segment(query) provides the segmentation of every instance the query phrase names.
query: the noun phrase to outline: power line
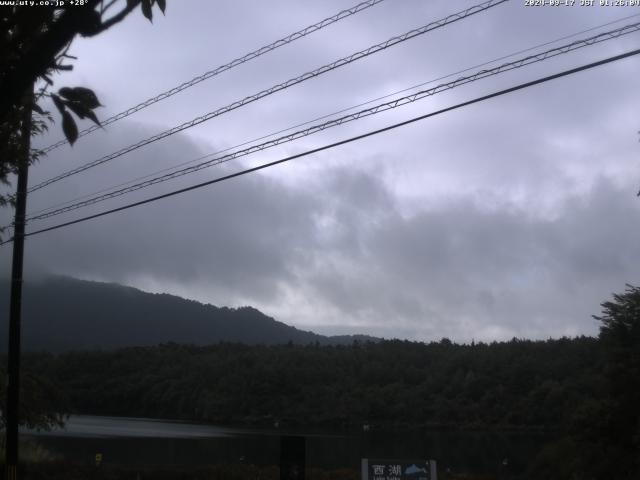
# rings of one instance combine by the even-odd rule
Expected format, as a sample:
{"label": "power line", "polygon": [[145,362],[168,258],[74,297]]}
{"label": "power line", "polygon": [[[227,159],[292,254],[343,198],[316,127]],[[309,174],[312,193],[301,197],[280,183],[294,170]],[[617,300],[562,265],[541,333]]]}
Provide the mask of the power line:
{"label": "power line", "polygon": [[[235,59],[226,64],[219,66],[173,88],[159,94],[102,121],[102,126],[108,125],[124,118],[193,86],[233,68],[306,36],[341,20],[349,17],[384,1],[385,0],[367,0],[352,7],[341,11],[334,15],[286,36],[274,42]],[[42,153],[47,153],[69,142],[65,138],[42,149]],[[101,128],[95,124],[79,132],[79,138]]]}
{"label": "power line", "polygon": [[122,149],[81,166],[44,181],[30,188],[29,193],[37,190],[68,177],[79,173],[114,159],[149,144],[199,124],[295,85],[333,70],[349,64],[395,45],[481,12],[506,2],[510,0],[489,0],[446,17],[382,42],[318,68],[264,90],[175,127],[138,142]]}
{"label": "power line", "polygon": [[34,219],[37,214],[77,202],[83,199],[98,195],[168,171],[175,170],[185,166],[235,149],[313,123],[387,98],[449,78],[453,76],[468,72],[520,54],[529,52],[561,41],[633,18],[640,16],[640,14],[633,14],[602,24],[564,36],[484,62],[440,77],[392,92],[328,114],[323,115],[289,127],[222,149],[173,166],[154,171],[127,181],[67,200],[29,213],[30,218]]}
{"label": "power line", "polygon": [[640,31],[640,22],[621,27],[617,29],[564,45],[510,62],[446,83],[399,98],[335,119],[300,130],[284,136],[219,157],[120,189],[63,207],[50,210],[40,214],[29,216],[28,221],[40,220],[48,218],[114,198],[216,165],[301,138],[340,125],[402,106],[457,87],[492,76],[543,61],[588,46],[616,38],[629,33]]}
{"label": "power line", "polygon": [[[343,145],[388,131],[441,114],[510,93],[593,68],[636,55],[640,54],[640,48],[631,51],[577,67],[521,84],[464,102],[382,128],[313,149],[241,171],[160,195],[95,214],[27,233],[25,236],[31,236],[51,231],[139,206],[224,181],[261,170],[299,158]],[[12,238],[0,244],[1,245],[12,242]]]}

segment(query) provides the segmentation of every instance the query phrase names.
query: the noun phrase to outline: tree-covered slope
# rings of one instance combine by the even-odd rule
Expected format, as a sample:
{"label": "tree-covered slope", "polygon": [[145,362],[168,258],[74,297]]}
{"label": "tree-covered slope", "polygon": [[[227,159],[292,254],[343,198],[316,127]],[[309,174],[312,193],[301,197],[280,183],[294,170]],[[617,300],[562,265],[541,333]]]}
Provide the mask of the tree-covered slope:
{"label": "tree-covered slope", "polygon": [[[64,277],[50,277],[40,281],[26,283],[24,287],[22,332],[23,348],[28,351],[44,350],[53,352],[77,349],[108,349],[132,346],[142,346],[170,342],[204,345],[226,341],[250,344],[321,343],[350,343],[359,336],[328,337],[297,329],[277,321],[250,307],[236,308],[217,307],[167,294],[154,294],[115,284],[85,281]],[[6,351],[9,286],[5,280],[0,286],[0,310],[3,320],[0,326],[0,351]]]}
{"label": "tree-covered slope", "polygon": [[337,346],[252,346],[225,343],[203,347],[173,344],[123,349],[112,352],[82,352],[59,355],[42,354],[25,356],[25,367],[50,379],[68,396],[71,411],[82,413],[188,419],[230,424],[273,423],[300,425],[391,425],[413,428],[424,426],[473,427],[513,427],[556,428],[588,399],[593,399],[602,387],[601,350],[596,339],[583,337],[575,339],[532,341],[513,340],[506,343],[459,345],[443,342],[427,344],[398,341]]}

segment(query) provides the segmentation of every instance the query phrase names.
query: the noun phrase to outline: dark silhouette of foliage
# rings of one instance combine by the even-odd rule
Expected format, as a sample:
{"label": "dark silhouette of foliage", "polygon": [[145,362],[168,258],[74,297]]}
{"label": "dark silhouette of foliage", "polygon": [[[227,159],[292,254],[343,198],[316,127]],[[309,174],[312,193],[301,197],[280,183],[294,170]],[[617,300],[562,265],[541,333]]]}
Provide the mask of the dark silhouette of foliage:
{"label": "dark silhouette of foliage", "polygon": [[[625,480],[638,478],[638,442],[640,289],[630,286],[626,292],[603,304],[603,315],[596,317],[602,324],[599,338],[583,337],[533,341],[514,338],[507,342],[457,344],[447,339],[429,343],[402,341],[352,341],[348,344],[326,344],[329,338],[292,329],[251,309],[218,309],[166,295],[152,295],[121,286],[58,279],[58,288],[37,299],[44,306],[55,300],[67,302],[62,292],[71,286],[79,301],[93,305],[94,315],[77,316],[103,334],[95,312],[110,303],[118,306],[123,322],[113,316],[113,324],[135,339],[148,338],[154,324],[160,332],[171,322],[190,329],[195,318],[196,331],[202,338],[211,327],[234,332],[234,341],[205,345],[169,343],[112,350],[80,350],[64,353],[29,353],[22,361],[26,371],[36,372],[68,399],[58,412],[166,418],[211,422],[220,424],[295,427],[320,426],[334,428],[409,429],[442,428],[535,430],[556,438],[530,460],[527,478],[599,480],[614,478]],[[78,336],[81,324],[75,321],[57,333],[64,338]],[[254,332],[277,332],[270,341],[256,342]],[[54,304],[59,319],[76,312]],[[225,319],[221,324],[211,316],[222,313]],[[252,345],[242,344],[242,331]],[[106,315],[118,315],[105,307]]]}
{"label": "dark silhouette of foliage", "polygon": [[628,284],[625,293],[613,295],[613,300],[602,303],[603,312],[601,316],[593,316],[602,323],[599,337],[605,352],[605,374],[607,379],[608,393],[607,401],[601,406],[599,428],[596,437],[590,438],[597,447],[605,446],[609,453],[600,478],[618,478],[623,479],[640,478],[640,288]]}
{"label": "dark silhouette of foliage", "polygon": [[[99,121],[94,111],[100,104],[94,92],[86,87],[60,88],[57,94],[47,92],[53,84],[52,76],[58,72],[72,70],[73,66],[67,62],[76,58],[67,54],[75,35],[87,37],[98,35],[121,21],[140,4],[146,18],[152,19],[152,6],[157,3],[163,14],[166,7],[166,0],[83,0],[82,5],[73,5],[69,2],[62,6],[23,5],[19,2],[0,8],[0,115],[0,184],[9,185],[9,175],[18,173],[18,167],[24,159],[22,126],[25,112],[34,117],[27,132],[32,136],[46,131],[54,117],[38,103],[49,96],[62,118],[62,129],[69,143],[73,144],[78,136],[78,128],[71,112],[81,119],[87,118],[99,125]],[[58,395],[59,391],[46,379],[34,374],[25,374],[21,386],[21,423],[31,427],[47,429],[62,422],[63,403]],[[0,206],[15,203],[15,196],[0,194]],[[41,153],[31,148],[27,160],[31,163],[39,159]],[[0,388],[0,403],[7,401],[4,382]],[[120,8],[116,14],[110,14],[113,8]],[[6,406],[0,405],[3,413]],[[4,425],[4,414],[0,419]]]}
{"label": "dark silhouette of foliage", "polygon": [[623,294],[613,294],[613,301],[607,301],[601,304],[603,310],[601,316],[594,316],[601,324],[598,344],[601,352],[602,363],[598,377],[594,379],[590,395],[574,407],[575,411],[567,423],[567,434],[557,442],[549,445],[532,466],[531,477],[537,479],[542,471],[544,478],[550,480],[572,478],[584,480],[606,480],[613,479],[627,480],[640,479],[640,288],[629,285]]}
{"label": "dark silhouette of foliage", "polygon": [[[63,391],[49,379],[35,372],[27,370],[23,374],[20,387],[20,424],[32,429],[41,430],[50,430],[55,427],[63,426],[65,418],[65,413],[69,408]],[[5,382],[0,382],[0,428],[5,429],[5,419],[4,415],[7,397]],[[6,378],[6,371],[5,367],[0,367],[0,375]]]}
{"label": "dark silhouette of foliage", "polygon": [[531,428],[557,431],[577,407],[593,396],[591,391],[601,369],[600,349],[596,338],[581,338],[538,341],[514,340],[504,343],[464,345],[399,341],[331,346],[305,345],[254,346],[226,343],[204,347],[174,344],[123,349],[111,352],[81,351],[56,355],[30,354],[24,361],[35,371],[41,371],[68,395],[72,411],[82,413],[171,418],[234,424],[320,425],[338,427],[361,427],[362,423],[378,427]]}
{"label": "dark silhouette of foliage", "polygon": [[[101,105],[92,90],[86,87],[60,88],[57,93],[49,93],[49,88],[53,86],[53,76],[58,72],[72,70],[73,66],[68,62],[76,58],[67,53],[75,36],[92,37],[105,31],[121,21],[139,6],[146,17],[152,19],[152,6],[156,3],[164,14],[166,6],[165,0],[84,0],[82,5],[71,5],[71,1],[59,6],[24,6],[18,2],[13,6],[3,6],[0,10],[0,102],[0,182],[8,184],[7,175],[17,173],[18,160],[20,156],[20,128],[23,109],[30,109],[35,114],[31,133],[36,135],[46,130],[53,117],[40,103],[44,98],[51,98],[62,119],[62,129],[69,143],[73,144],[78,137],[78,129],[72,113],[80,119],[87,119],[100,124],[94,109]],[[0,196],[0,206],[14,201],[13,196]],[[41,154],[32,149],[30,162],[37,160]],[[34,85],[38,89],[33,92]]]}

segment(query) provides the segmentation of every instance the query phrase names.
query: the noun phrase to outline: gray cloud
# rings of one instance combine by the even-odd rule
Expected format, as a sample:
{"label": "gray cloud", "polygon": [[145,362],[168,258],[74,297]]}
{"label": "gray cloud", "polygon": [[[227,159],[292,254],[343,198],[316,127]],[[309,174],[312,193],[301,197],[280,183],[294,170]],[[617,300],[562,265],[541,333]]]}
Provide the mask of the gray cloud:
{"label": "gray cloud", "polygon": [[[454,198],[407,212],[384,178],[366,169],[335,166],[311,182],[293,186],[270,175],[248,176],[180,197],[29,239],[27,265],[31,271],[45,271],[128,283],[154,290],[167,290],[219,304],[254,304],[284,321],[324,331],[366,331],[374,334],[429,339],[447,336],[460,340],[503,338],[514,336],[541,337],[595,332],[595,323],[589,318],[610,293],[638,280],[630,260],[640,255],[640,234],[632,226],[637,225],[640,209],[630,189],[602,176],[587,193],[567,195],[551,217],[506,201],[487,205],[475,191],[465,191]],[[180,152],[199,150],[185,139],[179,139]],[[163,155],[153,159],[161,164],[175,153],[165,147]]]}
{"label": "gray cloud", "polygon": [[637,282],[637,274],[629,260],[640,255],[639,235],[630,225],[637,224],[640,209],[627,189],[623,189],[602,178],[584,198],[571,198],[566,201],[554,220],[534,216],[523,210],[485,210],[471,199],[463,197],[458,201],[431,211],[404,218],[397,211],[390,213],[386,220],[360,237],[348,252],[321,252],[321,256],[337,259],[338,267],[330,261],[307,277],[313,292],[339,308],[346,317],[357,316],[362,311],[369,322],[379,329],[410,326],[417,337],[428,338],[437,332],[463,339],[514,336],[536,336],[589,333],[596,331],[589,315],[598,312],[598,304],[608,297],[609,293],[623,288],[624,281]]}
{"label": "gray cloud", "polygon": [[[359,332],[422,339],[447,336],[458,340],[553,336],[596,332],[591,316],[610,294],[640,280],[632,267],[639,252],[637,185],[638,90],[632,80],[640,74],[638,60],[630,60],[477,105],[280,167],[91,222],[28,239],[26,266],[30,275],[43,271],[126,283],[155,291],[166,291],[222,305],[252,304],[286,322],[325,333]],[[521,1],[511,3],[308,82],[33,194],[28,202],[32,211],[143,175],[332,111],[632,13],[602,8],[523,8]],[[73,53],[79,56],[76,70],[58,83],[92,85],[107,106],[100,114],[104,117],[348,6],[337,1],[308,4],[283,1],[234,4],[190,3],[191,8],[171,9],[151,27],[139,14],[97,39],[76,41]],[[31,184],[367,46],[475,3],[473,2],[389,2],[200,85],[52,154],[31,170]],[[326,143],[631,48],[636,34],[612,44],[605,44],[523,70],[457,89],[403,109],[341,127],[221,168],[212,169],[127,197],[129,202]],[[119,200],[81,211],[85,214],[121,204]],[[9,251],[5,246],[0,255],[7,272]],[[59,136],[56,126],[50,138],[37,140],[44,145]]]}

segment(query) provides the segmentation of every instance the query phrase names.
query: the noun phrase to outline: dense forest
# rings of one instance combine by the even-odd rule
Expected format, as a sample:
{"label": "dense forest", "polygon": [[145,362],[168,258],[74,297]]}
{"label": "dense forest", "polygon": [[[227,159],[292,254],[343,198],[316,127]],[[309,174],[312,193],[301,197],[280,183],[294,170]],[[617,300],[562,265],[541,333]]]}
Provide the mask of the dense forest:
{"label": "dense forest", "polygon": [[[273,426],[277,423],[283,431],[296,427],[341,429],[368,426],[372,429],[470,428],[486,430],[505,429],[542,429],[552,440],[530,463],[531,478],[568,479],[575,472],[596,472],[581,479],[637,478],[637,439],[638,409],[628,397],[637,391],[638,379],[626,376],[616,388],[628,389],[617,398],[611,396],[611,359],[605,340],[582,337],[542,341],[513,340],[501,343],[458,345],[445,339],[428,344],[400,341],[333,346],[309,345],[255,346],[223,343],[205,347],[174,344],[123,349],[109,352],[91,351],[56,354],[27,354],[23,361],[25,377],[41,379],[35,390],[23,392],[27,412],[38,411],[38,406],[55,405],[56,410],[77,413],[196,420],[220,424]],[[613,468],[622,473],[614,477],[609,476]]]}
{"label": "dense forest", "polygon": [[231,425],[263,425],[282,428],[305,427],[396,429],[446,428],[543,430],[556,439],[530,463],[538,478],[640,479],[640,288],[632,287],[604,304],[599,338],[583,337],[535,341],[516,339],[506,342],[456,344],[446,339],[429,343],[402,341],[354,342],[350,345],[322,345],[318,342],[302,345],[248,345],[228,342],[205,346],[172,343],[107,351],[79,351],[63,353],[30,353],[23,357],[23,413],[31,423],[56,423],[60,412],[192,420]]}
{"label": "dense forest", "polygon": [[221,344],[205,347],[172,344],[124,349],[113,352],[77,352],[58,355],[30,354],[23,359],[27,369],[39,372],[65,392],[70,412],[196,420],[230,424],[272,424],[277,421],[282,425],[359,426],[366,423],[375,426],[414,428],[426,426],[449,427],[555,428],[598,390],[603,388],[601,351],[595,339],[583,337],[539,342],[513,340],[507,343],[456,345],[447,340],[429,344],[396,341],[338,346],[250,346],[238,344]]}

